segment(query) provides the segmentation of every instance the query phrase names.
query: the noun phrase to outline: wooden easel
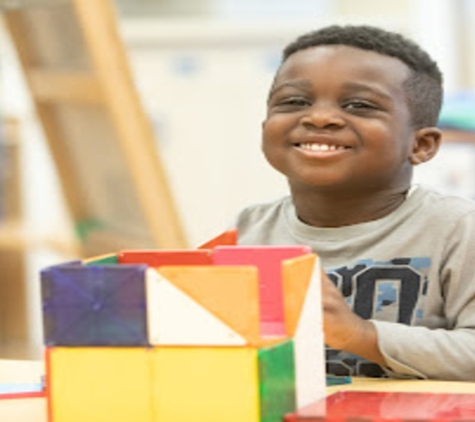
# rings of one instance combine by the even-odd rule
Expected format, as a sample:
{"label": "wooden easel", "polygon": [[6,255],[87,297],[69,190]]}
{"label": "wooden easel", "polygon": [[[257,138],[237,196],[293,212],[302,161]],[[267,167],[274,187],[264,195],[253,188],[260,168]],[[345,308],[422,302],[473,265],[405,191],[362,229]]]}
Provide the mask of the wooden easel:
{"label": "wooden easel", "polygon": [[118,34],[116,13],[111,0],[0,0],[0,7],[23,69],[35,107],[60,177],[64,194],[81,240],[82,252],[86,257],[125,248],[186,248],[185,237],[160,158],[152,127],[144,112],[133,84],[124,46]]}

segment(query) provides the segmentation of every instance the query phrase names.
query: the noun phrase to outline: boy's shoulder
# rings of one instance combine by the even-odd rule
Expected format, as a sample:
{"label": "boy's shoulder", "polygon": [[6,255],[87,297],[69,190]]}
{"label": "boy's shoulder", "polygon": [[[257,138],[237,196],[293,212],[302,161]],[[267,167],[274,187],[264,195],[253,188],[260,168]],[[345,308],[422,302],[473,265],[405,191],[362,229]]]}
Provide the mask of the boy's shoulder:
{"label": "boy's shoulder", "polygon": [[433,231],[439,233],[451,233],[455,230],[458,232],[462,231],[472,232],[475,228],[475,201],[469,198],[443,192],[431,187],[425,186],[415,186],[412,194],[410,194],[400,212],[397,211],[393,221],[398,221],[405,227],[413,227],[417,226],[424,230]]}
{"label": "boy's shoulder", "polygon": [[246,206],[239,212],[238,217],[238,221],[242,222],[259,220],[269,218],[275,218],[283,212],[289,207],[293,207],[292,198],[289,196],[285,196],[283,197],[267,201],[250,204]]}
{"label": "boy's shoulder", "polygon": [[463,215],[469,213],[475,212],[475,200],[470,198],[440,191],[432,187],[423,185],[416,185],[412,187],[413,192],[408,199],[411,200],[411,196],[414,196],[414,202],[424,206],[433,208],[433,211],[455,215]]}
{"label": "boy's shoulder", "polygon": [[235,226],[239,234],[239,244],[252,244],[256,245],[265,244],[294,244],[295,240],[290,236],[288,221],[291,217],[292,213],[295,213],[292,200],[290,196],[286,196],[275,200],[248,205],[239,213]]}

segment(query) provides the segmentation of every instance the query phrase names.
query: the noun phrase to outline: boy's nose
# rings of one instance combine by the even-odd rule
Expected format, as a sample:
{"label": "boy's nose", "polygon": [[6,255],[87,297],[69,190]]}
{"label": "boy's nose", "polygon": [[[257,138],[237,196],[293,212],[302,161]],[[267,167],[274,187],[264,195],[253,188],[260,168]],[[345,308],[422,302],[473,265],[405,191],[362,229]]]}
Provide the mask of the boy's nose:
{"label": "boy's nose", "polygon": [[345,121],[342,115],[340,110],[335,107],[331,106],[319,105],[315,105],[312,107],[308,108],[306,113],[301,117],[301,123],[306,126],[312,126],[318,128],[324,129],[333,128],[340,128],[345,126]]}

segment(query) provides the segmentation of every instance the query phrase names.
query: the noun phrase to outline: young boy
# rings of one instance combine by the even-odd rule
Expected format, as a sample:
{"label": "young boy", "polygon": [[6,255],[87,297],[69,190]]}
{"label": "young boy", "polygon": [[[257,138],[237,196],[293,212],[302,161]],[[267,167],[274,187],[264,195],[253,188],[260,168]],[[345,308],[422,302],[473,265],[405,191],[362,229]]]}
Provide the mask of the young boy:
{"label": "young boy", "polygon": [[269,93],[267,117],[263,123],[263,151],[269,163],[288,178],[291,196],[272,203],[251,206],[240,213],[237,224],[240,244],[309,244],[321,259],[328,277],[323,280],[324,333],[327,346],[327,371],[332,374],[408,377],[475,381],[475,204],[467,200],[445,196],[421,186],[411,186],[412,167],[429,160],[436,154],[442,136],[436,126],[442,98],[442,76],[435,62],[413,42],[397,34],[366,26],[331,26],[300,37],[285,48],[282,62]]}

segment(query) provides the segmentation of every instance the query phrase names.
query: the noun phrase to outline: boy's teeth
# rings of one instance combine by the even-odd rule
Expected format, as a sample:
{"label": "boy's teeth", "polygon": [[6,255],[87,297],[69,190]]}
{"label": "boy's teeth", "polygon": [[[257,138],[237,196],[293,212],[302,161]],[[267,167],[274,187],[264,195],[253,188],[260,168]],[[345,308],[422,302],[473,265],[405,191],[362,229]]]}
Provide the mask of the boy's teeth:
{"label": "boy's teeth", "polygon": [[322,144],[308,143],[310,144],[300,144],[300,147],[304,149],[316,151],[334,151],[339,149],[343,149],[343,147],[338,146],[334,145]]}

